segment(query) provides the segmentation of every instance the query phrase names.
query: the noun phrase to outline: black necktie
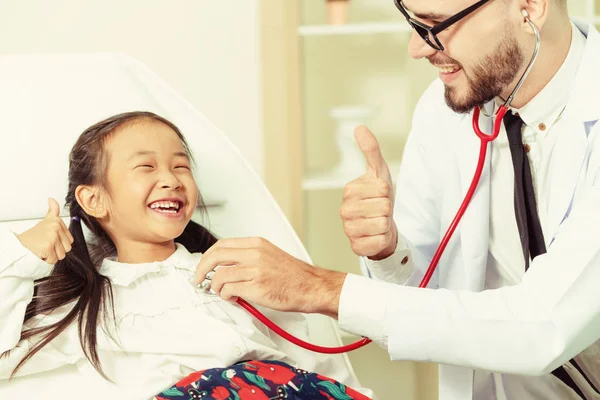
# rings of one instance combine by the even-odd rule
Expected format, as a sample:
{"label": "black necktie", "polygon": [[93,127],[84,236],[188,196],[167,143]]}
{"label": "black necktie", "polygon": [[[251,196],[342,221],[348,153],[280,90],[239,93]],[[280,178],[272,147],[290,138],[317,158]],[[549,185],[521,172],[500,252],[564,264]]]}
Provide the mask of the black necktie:
{"label": "black necktie", "polygon": [[[514,170],[514,202],[515,214],[525,260],[525,270],[529,268],[529,258],[533,259],[537,256],[546,252],[545,244],[537,209],[535,195],[529,162],[522,141],[522,132],[523,120],[518,116],[513,115],[509,110],[503,120],[507,132]],[[582,392],[562,366],[554,370],[552,374],[574,390],[581,398],[585,398]],[[579,369],[574,359],[569,361]]]}
{"label": "black necktie", "polygon": [[521,133],[523,122],[520,117],[508,112],[503,119],[506,129],[513,163],[514,173],[514,202],[515,214],[520,236],[525,262],[525,269],[527,270],[529,266],[529,258],[533,259],[537,256],[546,252],[545,244],[542,230],[537,210],[535,195],[529,162],[522,141],[522,135]]}

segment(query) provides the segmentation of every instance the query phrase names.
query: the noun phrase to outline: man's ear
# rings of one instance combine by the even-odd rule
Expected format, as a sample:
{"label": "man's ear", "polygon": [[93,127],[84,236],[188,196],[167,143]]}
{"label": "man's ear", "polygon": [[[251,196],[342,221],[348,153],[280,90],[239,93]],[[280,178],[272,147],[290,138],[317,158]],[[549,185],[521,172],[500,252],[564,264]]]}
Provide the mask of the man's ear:
{"label": "man's ear", "polygon": [[[519,4],[520,9],[519,12],[522,20],[521,25],[522,29],[528,33],[533,35],[533,32],[529,24],[526,20],[525,15],[527,15],[533,24],[541,31],[549,15],[549,7],[553,6],[557,6],[554,0],[523,0]],[[553,1],[555,3],[550,4]]]}

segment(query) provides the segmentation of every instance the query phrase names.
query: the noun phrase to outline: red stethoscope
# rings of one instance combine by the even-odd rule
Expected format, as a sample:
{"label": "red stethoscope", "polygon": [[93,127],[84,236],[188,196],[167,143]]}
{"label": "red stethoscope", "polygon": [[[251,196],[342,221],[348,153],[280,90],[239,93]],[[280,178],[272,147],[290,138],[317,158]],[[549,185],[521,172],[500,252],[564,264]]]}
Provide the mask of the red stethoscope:
{"label": "red stethoscope", "polygon": [[[536,42],[533,55],[526,69],[509,97],[498,109],[495,113],[493,130],[492,134],[486,134],[480,129],[479,122],[481,110],[478,106],[474,108],[472,123],[474,132],[481,140],[478,162],[472,182],[457,213],[456,214],[431,261],[429,266],[419,286],[421,288],[426,288],[446,247],[456,228],[463,216],[473,196],[483,171],[487,150],[487,144],[497,138],[503,122],[504,115],[508,112],[509,106],[531,70],[538,55],[541,41],[538,29],[529,18],[527,12],[523,9],[523,15],[535,34]],[[299,339],[285,331],[261,313],[257,309],[241,298],[237,298],[237,303],[273,331],[288,341],[308,350],[326,354],[336,354],[348,352],[362,347],[372,342],[372,339],[365,338],[348,345],[337,347],[325,347],[312,344]]]}

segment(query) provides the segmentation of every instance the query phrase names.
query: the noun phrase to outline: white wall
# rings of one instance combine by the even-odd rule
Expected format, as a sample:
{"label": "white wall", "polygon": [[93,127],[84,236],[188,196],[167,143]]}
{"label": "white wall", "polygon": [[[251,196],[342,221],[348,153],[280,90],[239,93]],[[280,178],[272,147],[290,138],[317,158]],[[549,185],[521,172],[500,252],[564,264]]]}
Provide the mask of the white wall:
{"label": "white wall", "polygon": [[261,101],[260,82],[258,0],[0,0],[0,54],[25,53],[118,51],[126,53],[145,63],[204,114],[235,143],[262,177],[262,140],[260,110]]}

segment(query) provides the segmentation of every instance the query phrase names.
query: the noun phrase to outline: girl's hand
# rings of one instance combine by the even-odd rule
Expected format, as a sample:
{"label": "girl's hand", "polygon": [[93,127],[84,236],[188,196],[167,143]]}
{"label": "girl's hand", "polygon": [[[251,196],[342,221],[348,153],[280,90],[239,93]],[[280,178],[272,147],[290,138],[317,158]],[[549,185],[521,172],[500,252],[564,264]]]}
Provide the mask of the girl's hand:
{"label": "girl's hand", "polygon": [[38,223],[32,228],[17,236],[21,244],[42,260],[50,264],[54,264],[59,260],[63,260],[68,252],[72,250],[73,237],[64,222],[60,217],[60,207],[55,199],[49,198],[48,203],[49,209],[44,219]]}

